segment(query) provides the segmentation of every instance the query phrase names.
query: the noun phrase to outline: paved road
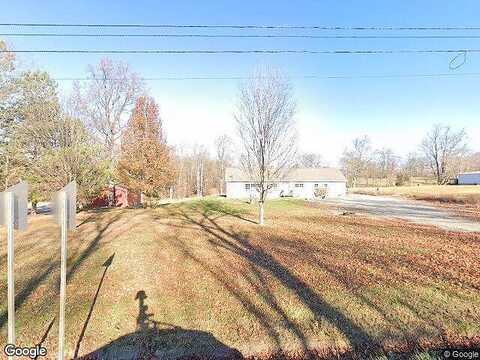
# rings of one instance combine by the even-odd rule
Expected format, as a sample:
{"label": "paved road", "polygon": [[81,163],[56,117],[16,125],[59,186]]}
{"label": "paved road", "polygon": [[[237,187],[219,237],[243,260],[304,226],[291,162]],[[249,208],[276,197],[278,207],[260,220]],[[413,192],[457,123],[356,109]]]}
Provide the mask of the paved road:
{"label": "paved road", "polygon": [[437,226],[443,229],[453,231],[480,232],[480,223],[473,220],[464,218],[446,210],[427,205],[424,202],[387,197],[362,195],[352,194],[342,198],[329,199],[323,200],[328,204],[337,207],[339,211],[349,211],[362,214],[380,217],[393,218],[399,218],[416,223]]}

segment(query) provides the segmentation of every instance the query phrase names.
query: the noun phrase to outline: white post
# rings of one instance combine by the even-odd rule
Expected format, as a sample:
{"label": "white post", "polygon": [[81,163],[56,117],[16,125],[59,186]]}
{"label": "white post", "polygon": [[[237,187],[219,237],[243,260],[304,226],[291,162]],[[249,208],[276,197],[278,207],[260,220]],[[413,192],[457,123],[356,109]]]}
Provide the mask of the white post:
{"label": "white post", "polygon": [[[5,225],[7,229],[7,302],[8,323],[7,340],[9,344],[15,345],[16,341],[15,334],[15,291],[14,262],[15,258],[14,253],[15,249],[14,238],[14,229],[26,230],[27,226],[28,201],[28,184],[25,182],[22,182],[10,187],[0,194],[0,225]],[[8,359],[14,359],[14,356],[9,356]]]}
{"label": "white post", "polygon": [[60,228],[61,257],[60,270],[60,290],[58,334],[58,360],[63,360],[65,357],[65,319],[66,297],[67,263],[67,238],[69,229],[74,230],[76,226],[75,222],[76,208],[76,195],[77,191],[75,181],[72,181],[56,194],[55,203],[56,216],[56,221]]}
{"label": "white post", "polygon": [[259,205],[260,205],[259,212],[259,225],[264,225],[264,203],[262,200]]}
{"label": "white post", "polygon": [[[5,213],[6,217],[7,237],[7,249],[8,253],[7,257],[8,289],[8,344],[15,344],[16,341],[15,336],[15,295],[14,262],[14,192],[7,192],[4,193],[6,205]],[[14,356],[9,356],[9,359],[14,359]]]}
{"label": "white post", "polygon": [[60,298],[59,321],[59,331],[58,354],[58,360],[64,360],[65,329],[65,313],[66,291],[67,254],[67,246],[68,214],[68,201],[66,192],[62,191],[59,199],[60,211],[59,215],[61,223],[61,258],[60,281]]}

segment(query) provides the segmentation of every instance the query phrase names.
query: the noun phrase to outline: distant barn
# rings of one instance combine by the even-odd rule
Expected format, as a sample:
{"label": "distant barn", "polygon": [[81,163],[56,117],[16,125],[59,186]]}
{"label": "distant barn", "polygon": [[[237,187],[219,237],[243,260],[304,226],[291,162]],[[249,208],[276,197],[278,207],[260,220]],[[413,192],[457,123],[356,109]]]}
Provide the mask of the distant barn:
{"label": "distant barn", "polygon": [[462,173],[458,175],[458,184],[461,185],[480,185],[480,171],[477,171],[473,172],[468,172]]}
{"label": "distant barn", "polygon": [[126,187],[122,185],[110,185],[105,187],[101,194],[91,202],[91,208],[110,207],[116,207],[120,208],[133,207],[139,206],[141,203],[141,196],[140,194],[130,190]]}

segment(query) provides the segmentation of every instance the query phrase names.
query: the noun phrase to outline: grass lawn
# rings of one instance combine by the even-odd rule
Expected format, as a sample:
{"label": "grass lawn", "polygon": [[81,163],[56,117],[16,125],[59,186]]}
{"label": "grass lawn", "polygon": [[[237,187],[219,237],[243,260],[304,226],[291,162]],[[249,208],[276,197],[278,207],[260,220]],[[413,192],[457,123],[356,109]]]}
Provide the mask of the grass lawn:
{"label": "grass lawn", "polygon": [[[69,357],[93,354],[108,359],[122,354],[151,359],[153,354],[160,359],[215,355],[220,358],[239,356],[269,358],[276,353],[299,359],[306,353],[327,357],[342,353],[360,356],[370,353],[441,347],[447,344],[480,345],[480,234],[448,232],[430,227],[402,222],[332,214],[323,205],[294,200],[269,201],[266,208],[266,227],[255,225],[257,209],[255,205],[221,199],[208,199],[168,205],[155,209],[93,211],[79,214],[79,228],[69,241],[69,259],[67,317],[67,347]],[[43,343],[50,351],[49,358],[55,358],[57,329],[55,319],[58,306],[58,231],[47,216],[39,215],[31,219],[28,233],[18,234],[16,248],[17,337],[20,344],[29,345]],[[6,246],[2,246],[0,253],[1,278],[0,293],[0,344],[6,341]]]}

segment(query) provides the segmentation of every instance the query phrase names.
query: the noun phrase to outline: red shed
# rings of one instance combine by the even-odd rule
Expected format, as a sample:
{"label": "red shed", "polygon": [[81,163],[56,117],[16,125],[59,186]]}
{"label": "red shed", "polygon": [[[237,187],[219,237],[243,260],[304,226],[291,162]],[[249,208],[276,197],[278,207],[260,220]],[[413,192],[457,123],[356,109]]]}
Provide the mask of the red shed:
{"label": "red shed", "polygon": [[122,185],[116,185],[110,185],[105,188],[100,195],[91,202],[91,206],[93,208],[114,206],[119,208],[132,207],[137,206],[141,204],[141,194],[131,191],[126,187]]}

